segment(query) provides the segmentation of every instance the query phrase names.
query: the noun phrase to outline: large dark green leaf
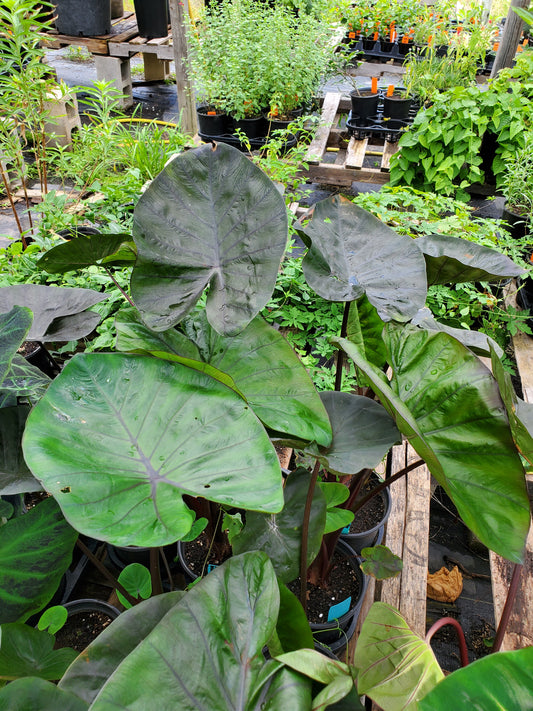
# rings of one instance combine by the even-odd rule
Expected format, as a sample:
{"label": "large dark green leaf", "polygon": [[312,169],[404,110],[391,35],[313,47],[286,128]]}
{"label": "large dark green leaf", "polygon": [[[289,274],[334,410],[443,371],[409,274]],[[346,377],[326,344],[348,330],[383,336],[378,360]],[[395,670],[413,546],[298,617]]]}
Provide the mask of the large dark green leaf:
{"label": "large dark green leaf", "polygon": [[165,330],[179,321],[190,311],[208,284],[207,315],[210,323],[218,332],[230,335],[241,331],[267,303],[274,288],[278,268],[286,246],[288,232],[285,202],[275,186],[260,169],[236,149],[224,144],[216,144],[186,152],[174,159],[155,179],[140,199],[134,214],[134,237],[138,251],[138,259],[133,271],[131,285],[133,298],[147,325],[157,330]]}
{"label": "large dark green leaf", "polygon": [[12,680],[23,677],[34,676],[49,680],[59,680],[69,665],[78,655],[77,651],[67,648],[54,650],[55,637],[47,632],[36,629],[28,625],[17,623],[8,623],[0,625],[0,680]]}
{"label": "large dark green leaf", "polygon": [[23,443],[24,456],[31,470],[57,499],[66,517],[79,531],[117,545],[161,546],[177,540],[189,532],[195,517],[182,498],[185,493],[234,506],[267,512],[280,511],[283,502],[279,461],[264,429],[245,402],[233,391],[201,373],[180,365],[148,357],[118,354],[77,354],[67,365],[29,416]]}
{"label": "large dark green leaf", "polygon": [[139,321],[139,317],[134,311],[121,309],[115,320],[115,324],[117,332],[117,350],[124,352],[130,352],[147,354],[156,353],[169,353],[193,360],[201,360],[199,349],[186,335],[175,328],[171,328],[164,331],[155,332]]}
{"label": "large dark green leaf", "polygon": [[[303,516],[311,475],[305,468],[298,468],[288,476],[284,490],[284,506],[280,513],[269,516],[256,513],[247,513],[246,524],[241,533],[233,538],[232,546],[235,553],[253,550],[261,550],[267,553],[273,564],[277,575],[282,582],[290,582],[299,575]],[[326,500],[320,488],[315,487],[309,525],[308,544],[308,566],[313,561],[320,549],[326,522]]]}
{"label": "large dark green leaf", "polygon": [[67,524],[56,502],[49,498],[40,503],[23,516],[10,520],[3,526],[0,541],[0,623],[23,621],[39,610],[51,599],[71,561],[73,548],[78,534]]}
{"label": "large dark green leaf", "polygon": [[300,602],[296,596],[282,583],[278,579],[280,598],[280,606],[276,629],[278,643],[279,641],[280,651],[287,652],[302,648],[313,648],[314,642],[313,636],[306,615]]}
{"label": "large dark green leaf", "polygon": [[523,274],[525,270],[500,252],[472,242],[468,240],[440,234],[434,234],[417,238],[414,243],[422,250],[426,261],[428,285],[510,278]]}
{"label": "large dark green leaf", "polygon": [[10,368],[13,357],[26,338],[32,323],[32,314],[28,309],[20,306],[14,306],[10,309],[5,309],[0,307],[0,312],[7,311],[7,313],[0,313],[0,388]]}
{"label": "large dark green leaf", "polygon": [[22,454],[21,443],[26,421],[30,408],[26,405],[0,408],[0,495],[39,491],[41,487],[40,483],[33,477],[26,464]]}
{"label": "large dark green leaf", "polygon": [[92,702],[107,680],[119,665],[153,629],[167,613],[184,595],[184,591],[176,591],[153,597],[124,612],[103,631],[70,666],[60,681],[59,686],[63,689],[74,693],[88,703]]}
{"label": "large dark green leaf", "polygon": [[354,665],[358,668],[357,687],[359,693],[368,695],[373,701],[388,711],[398,711],[411,707],[443,678],[443,674],[430,647],[421,639],[413,633],[398,611],[384,603],[378,602],[373,604],[363,624],[354,655]]}
{"label": "large dark green leaf", "polygon": [[521,650],[492,654],[454,672],[443,680],[419,702],[419,711],[449,711],[451,699],[454,708],[472,711],[533,711],[533,646]]}
{"label": "large dark green leaf", "polygon": [[517,397],[509,372],[504,371],[502,363],[493,349],[490,354],[491,355],[492,371],[498,383],[502,399],[505,405],[512,433],[513,438],[519,451],[526,460],[533,465],[533,404],[525,402]]}
{"label": "large dark green leaf", "polygon": [[60,689],[52,683],[36,677],[29,677],[12,682],[0,691],[0,711],[87,711],[88,707],[86,703],[77,697]]}
{"label": "large dark green leaf", "polygon": [[94,711],[108,711],[119,708],[152,708],[155,697],[159,708],[179,709],[183,711],[258,711],[262,709],[290,709],[294,711],[308,711],[310,704],[310,687],[308,681],[273,661],[265,662],[262,650],[275,630],[279,606],[278,584],[271,564],[265,554],[256,552],[234,557],[208,575],[177,603],[114,672],[91,706]]}
{"label": "large dark green leaf", "polygon": [[357,345],[365,354],[367,359],[381,369],[385,365],[387,353],[382,339],[383,323],[379,316],[375,307],[371,304],[366,295],[364,295],[350,304],[346,338]]}
{"label": "large dark green leaf", "polygon": [[504,353],[499,345],[488,335],[474,330],[462,329],[450,327],[438,322],[432,315],[428,307],[423,307],[412,320],[412,324],[428,330],[433,330],[442,331],[454,337],[475,353],[484,357],[489,357],[491,345],[499,357]]}
{"label": "large dark green leaf", "polygon": [[90,333],[98,322],[99,318],[98,314],[82,315],[85,310],[107,298],[107,295],[88,289],[58,287],[30,284],[20,284],[12,286],[0,288],[0,311],[7,311],[15,305],[23,306],[29,308],[33,314],[33,323],[27,337],[30,340],[44,341],[57,340],[75,340]]}
{"label": "large dark green leaf", "polygon": [[136,255],[135,245],[130,235],[124,234],[96,234],[92,235],[79,235],[75,238],[58,245],[47,251],[37,262],[37,266],[50,273],[62,273],[98,264],[127,264],[135,261]]}
{"label": "large dark green leaf", "polygon": [[365,294],[383,320],[407,321],[424,305],[427,291],[424,259],[419,249],[410,237],[399,235],[373,215],[342,196],[337,195],[317,203],[314,207],[311,220],[300,229],[310,246],[302,264],[307,283],[323,298],[334,301],[353,301]]}
{"label": "large dark green leaf", "polygon": [[328,471],[338,474],[355,474],[363,469],[373,469],[379,464],[392,445],[402,439],[393,419],[382,405],[366,397],[335,391],[329,391],[319,394],[328,413],[333,431],[333,439],[330,447],[320,449],[316,455],[318,459]]}
{"label": "large dark green leaf", "polygon": [[411,326],[397,327],[388,325],[383,336],[390,352],[390,360],[393,371],[392,390],[381,372],[368,363],[354,346],[345,340],[337,340],[343,348],[372,381],[373,388],[395,419],[398,427],[427,464],[432,474],[450,495],[466,525],[491,549],[503,556],[517,562],[521,560],[530,520],[529,507],[522,464],[513,442],[507,418],[497,385],[489,370],[467,349],[448,334],[421,330]]}
{"label": "large dark green leaf", "polygon": [[[202,364],[183,360],[188,366],[203,370],[243,395],[261,421],[272,430],[292,434],[304,440],[315,441],[326,446],[331,440],[331,427],[325,410],[306,370],[290,346],[280,333],[258,316],[239,335],[230,338],[221,336],[211,328],[202,312],[193,319],[188,319],[183,323],[189,339],[172,329],[157,334],[142,325],[135,325],[129,317],[127,321],[117,321],[120,348],[148,352],[163,358],[165,352],[185,358],[201,358]],[[208,370],[203,364],[208,364],[213,367]]]}

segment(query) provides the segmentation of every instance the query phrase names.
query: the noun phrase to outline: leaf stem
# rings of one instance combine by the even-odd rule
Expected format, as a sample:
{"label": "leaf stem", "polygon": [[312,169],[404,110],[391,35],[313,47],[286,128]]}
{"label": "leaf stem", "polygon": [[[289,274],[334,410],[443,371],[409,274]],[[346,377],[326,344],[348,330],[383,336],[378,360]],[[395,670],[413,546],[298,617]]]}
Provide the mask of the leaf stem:
{"label": "leaf stem", "polygon": [[300,560],[300,601],[305,613],[307,613],[307,563],[308,541],[309,526],[312,503],[315,488],[318,477],[320,467],[320,463],[317,461],[312,472],[307,494],[304,512],[302,527],[301,553]]}

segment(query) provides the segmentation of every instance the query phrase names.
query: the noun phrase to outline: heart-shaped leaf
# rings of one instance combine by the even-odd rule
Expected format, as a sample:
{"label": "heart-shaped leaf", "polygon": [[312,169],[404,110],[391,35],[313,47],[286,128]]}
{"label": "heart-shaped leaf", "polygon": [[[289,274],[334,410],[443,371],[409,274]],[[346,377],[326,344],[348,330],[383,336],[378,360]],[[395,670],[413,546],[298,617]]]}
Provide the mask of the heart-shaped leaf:
{"label": "heart-shaped leaf", "polygon": [[236,149],[224,144],[209,145],[181,154],[165,167],[141,197],[135,210],[133,232],[138,251],[138,259],[133,271],[131,283],[132,296],[146,324],[155,330],[164,330],[179,322],[191,309],[209,284],[206,308],[208,320],[218,333],[233,335],[242,330],[267,303],[273,291],[280,262],[286,246],[288,230],[285,203],[277,188],[260,169]]}
{"label": "heart-shaped leaf", "polygon": [[333,301],[353,301],[365,294],[383,321],[393,320],[407,321],[424,305],[427,291],[425,261],[419,249],[410,237],[398,234],[373,215],[344,197],[336,195],[314,205],[311,219],[301,227],[301,232],[310,246],[302,264],[305,277],[309,285],[323,298]]}
{"label": "heart-shaped leaf", "polygon": [[327,508],[326,515],[326,524],[324,534],[330,533],[346,527],[350,525],[354,518],[354,512],[344,508],[339,508],[340,504],[344,503],[350,494],[348,487],[343,484],[334,482],[319,482],[319,486],[325,496]]}
{"label": "heart-shaped leaf", "polygon": [[119,705],[126,708],[150,708],[156,693],[160,708],[178,708],[182,711],[197,711],[200,707],[214,711],[251,711],[285,709],[308,711],[310,704],[310,682],[272,660],[266,661],[261,651],[275,631],[279,607],[278,584],[271,564],[265,553],[255,552],[231,558],[203,579],[176,604],[116,669],[90,707],[95,711],[103,711]]}
{"label": "heart-shaped leaf", "polygon": [[182,499],[185,493],[234,506],[268,512],[280,511],[283,503],[279,461],[264,429],[242,398],[215,380],[182,365],[148,357],[118,354],[77,354],[67,365],[29,416],[23,443],[24,456],[31,470],[58,501],[66,517],[79,531],[117,545],[161,546],[175,541],[189,532],[195,517]]}
{"label": "heart-shaped leaf", "polygon": [[463,708],[478,709],[485,711],[519,710],[524,711],[533,709],[532,696],[531,691],[533,687],[533,647],[528,647],[521,650],[492,654],[452,673],[444,679],[419,702],[419,711],[450,711],[450,699],[458,699]]}
{"label": "heart-shaped leaf", "polygon": [[71,561],[73,549],[78,533],[67,524],[56,502],[50,498],[41,502],[24,515],[10,520],[3,526],[0,541],[0,622],[24,621],[41,609],[51,599]]}
{"label": "heart-shaped leaf", "polygon": [[[32,284],[19,284],[12,286],[0,288],[0,312],[6,312],[16,305],[23,306],[29,308],[33,314],[33,323],[27,336],[28,340],[44,341],[57,340],[74,340],[90,333],[98,322],[99,318],[98,314],[91,314],[83,320],[74,318],[90,307],[106,299],[107,295],[88,289],[57,287]],[[73,317],[72,328],[67,328],[68,324],[66,317]],[[59,325],[54,324],[54,320],[61,320]]]}
{"label": "heart-shaped leaf", "polygon": [[92,235],[80,235],[49,250],[38,260],[37,266],[50,273],[62,273],[99,264],[115,265],[135,262],[136,254],[135,245],[130,235],[124,234],[94,234]]}
{"label": "heart-shaped leaf", "polygon": [[28,398],[33,402],[37,402],[43,395],[51,381],[50,377],[34,366],[27,362],[25,358],[18,354],[12,358],[11,366],[2,384],[2,391],[15,393],[17,397]]}
{"label": "heart-shaped leaf", "polygon": [[444,676],[430,648],[425,642],[412,632],[398,611],[385,603],[375,602],[371,608],[363,624],[354,655],[354,665],[358,668],[357,687],[359,694],[366,694],[379,705],[391,711],[399,711],[413,705],[438,683]]}
{"label": "heart-shaped leaf", "polygon": [[452,499],[465,523],[489,548],[512,561],[521,562],[530,519],[529,507],[522,464],[513,442],[507,418],[497,385],[489,370],[465,347],[446,333],[424,331],[411,326],[396,327],[387,324],[384,335],[393,371],[392,389],[381,372],[367,362],[354,345],[343,339],[335,339],[370,379],[374,390],[394,417],[399,428]]}
{"label": "heart-shaped leaf", "polygon": [[8,681],[27,676],[35,676],[49,680],[59,680],[69,665],[77,656],[77,652],[68,648],[54,650],[55,639],[53,635],[21,623],[8,623],[0,625],[0,680]]}
{"label": "heart-shaped leaf", "polygon": [[515,277],[523,274],[525,270],[500,252],[472,242],[472,241],[441,234],[434,234],[416,238],[415,243],[422,251],[426,260],[428,285],[477,281],[486,281],[492,279],[501,279]]}
{"label": "heart-shaped leaf", "polygon": [[86,702],[91,703],[107,680],[119,665],[153,629],[173,606],[185,595],[185,591],[176,591],[152,597],[124,612],[109,625],[84,651],[70,666],[59,683],[59,687],[75,694]]}
{"label": "heart-shaped leaf", "polygon": [[[284,506],[280,513],[270,516],[250,512],[246,517],[246,524],[240,534],[233,539],[233,549],[235,553],[253,550],[262,550],[269,556],[279,579],[283,582],[290,582],[298,576],[300,562],[303,515],[311,474],[305,468],[298,468],[288,476],[284,489]],[[320,549],[326,522],[326,505],[325,498],[320,488],[316,486],[314,494],[309,524],[308,545],[308,566],[314,560]]]}

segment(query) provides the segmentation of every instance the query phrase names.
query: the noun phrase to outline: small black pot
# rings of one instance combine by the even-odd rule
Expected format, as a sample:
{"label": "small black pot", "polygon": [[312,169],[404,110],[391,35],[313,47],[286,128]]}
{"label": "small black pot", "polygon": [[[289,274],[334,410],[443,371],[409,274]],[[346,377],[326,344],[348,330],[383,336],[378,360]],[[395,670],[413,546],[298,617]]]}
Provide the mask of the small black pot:
{"label": "small black pot", "polygon": [[364,37],[362,41],[363,41],[363,49],[366,51],[373,51],[376,45],[376,41],[373,37]]}
{"label": "small black pot", "polygon": [[207,136],[221,136],[229,132],[229,119],[226,113],[222,112],[217,112],[211,106],[205,105],[197,106],[197,118],[200,133]]}
{"label": "small black pot", "polygon": [[96,599],[79,599],[65,604],[68,614],[67,621],[64,626],[56,635],[56,644],[59,648],[67,646],[71,646],[80,652],[94,640],[102,630],[95,630],[96,633],[92,639],[83,639],[78,646],[65,636],[68,631],[69,624],[72,626],[88,627],[90,623],[86,619],[93,613],[98,613],[109,618],[109,623],[115,619],[120,615],[120,611],[112,605],[106,602]]}
{"label": "small black pot", "polygon": [[136,16],[139,35],[150,39],[162,37],[167,37],[169,21],[168,0],[134,0],[134,7]]}
{"label": "small black pot", "polygon": [[262,138],[266,136],[267,130],[267,123],[263,116],[258,116],[258,117],[239,119],[240,120],[233,119],[233,130],[239,129],[250,139]]}
{"label": "small black pot", "polygon": [[54,0],[57,15],[56,22],[57,31],[61,34],[72,36],[99,36],[109,34],[111,30],[111,17],[110,0],[92,0],[88,2],[84,0]]}
{"label": "small black pot", "polygon": [[[128,565],[134,563],[138,563],[150,568],[150,548],[133,546],[120,547],[107,544],[107,553],[110,560],[118,569],[123,569]],[[177,547],[175,543],[164,547],[165,558],[171,571],[179,569],[179,563],[177,559]],[[166,569],[161,561],[161,572],[163,577],[165,577]]]}
{"label": "small black pot", "polygon": [[337,654],[343,651],[355,631],[359,615],[366,592],[368,581],[367,576],[363,574],[360,568],[360,560],[349,544],[339,539],[336,550],[342,552],[349,560],[357,576],[359,583],[359,594],[349,611],[336,620],[323,623],[310,623],[314,638],[317,642],[328,647],[333,652]]}
{"label": "small black pot", "polygon": [[407,41],[409,42],[399,42],[398,45],[398,51],[400,55],[405,56],[409,53],[410,50],[414,48],[415,44],[411,41]]}
{"label": "small black pot", "polygon": [[514,239],[521,239],[531,232],[530,223],[531,216],[520,214],[512,210],[506,203],[504,206],[502,213],[502,219],[506,221],[509,226],[509,230]]}
{"label": "small black pot", "polygon": [[377,114],[378,110],[379,97],[378,93],[374,94],[370,91],[363,91],[361,92],[355,91],[350,92],[352,108],[352,113],[364,119]]}
{"label": "small black pot", "polygon": [[406,120],[409,116],[409,112],[413,101],[411,97],[405,97],[399,94],[394,94],[390,97],[384,96],[383,117],[386,118],[398,120]]}
{"label": "small black pot", "polygon": [[361,554],[362,548],[378,545],[383,539],[384,531],[384,527],[390,515],[392,506],[392,500],[389,487],[381,491],[379,495],[384,503],[385,511],[383,517],[376,524],[366,531],[355,533],[341,533],[341,540],[346,541],[355,552]]}
{"label": "small black pot", "polygon": [[25,357],[26,361],[37,368],[46,375],[52,378],[56,377],[60,371],[59,365],[52,356],[43,344],[39,342],[25,342],[27,343],[34,344],[35,348],[29,352]]}
{"label": "small black pot", "polygon": [[68,240],[74,239],[79,236],[88,236],[98,234],[101,232],[96,228],[88,226],[74,226],[58,231],[58,235]]}

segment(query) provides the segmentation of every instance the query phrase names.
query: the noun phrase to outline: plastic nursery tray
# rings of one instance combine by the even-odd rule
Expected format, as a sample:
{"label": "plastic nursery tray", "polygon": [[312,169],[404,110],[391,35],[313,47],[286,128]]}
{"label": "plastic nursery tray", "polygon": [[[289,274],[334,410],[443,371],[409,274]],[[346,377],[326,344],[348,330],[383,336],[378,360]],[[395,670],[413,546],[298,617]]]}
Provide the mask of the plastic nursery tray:
{"label": "plastic nursery tray", "polygon": [[419,104],[411,109],[409,116],[406,120],[394,119],[387,119],[383,117],[382,108],[382,104],[378,104],[378,114],[362,119],[357,115],[350,111],[346,122],[346,126],[349,134],[358,140],[369,138],[381,138],[390,142],[394,143],[398,141],[402,134],[412,123],[419,109]]}
{"label": "plastic nursery tray", "polygon": [[[228,144],[233,146],[244,152],[247,150],[247,146],[241,142],[237,136],[231,134],[213,135],[208,135],[200,132],[198,135],[204,142],[219,142]],[[259,150],[265,145],[268,140],[267,136],[263,137],[257,138],[248,138],[252,150]],[[288,134],[291,136],[282,146],[282,152],[284,152],[295,146],[297,142],[297,137],[292,134]]]}

